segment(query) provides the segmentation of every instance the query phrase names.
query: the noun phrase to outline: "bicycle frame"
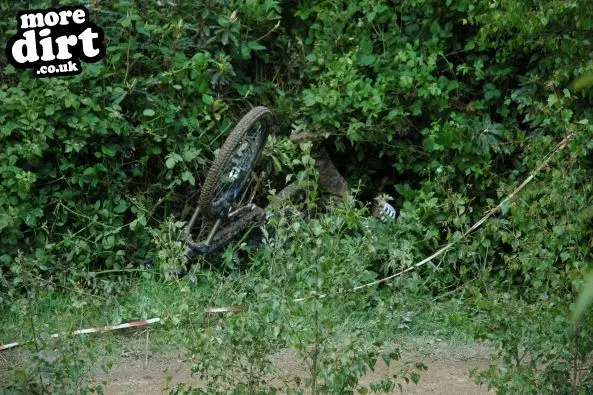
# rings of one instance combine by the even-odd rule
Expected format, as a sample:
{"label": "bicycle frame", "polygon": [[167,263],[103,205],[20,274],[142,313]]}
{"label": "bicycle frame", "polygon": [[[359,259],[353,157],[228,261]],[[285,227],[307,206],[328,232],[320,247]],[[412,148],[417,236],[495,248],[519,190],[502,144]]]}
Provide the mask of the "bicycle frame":
{"label": "bicycle frame", "polygon": [[[249,212],[257,209],[261,210],[258,206],[252,203],[250,203],[229,212],[225,218],[217,218],[211,228],[206,237],[203,241],[194,241],[191,233],[199,216],[200,212],[199,206],[195,211],[185,231],[185,245],[191,249],[204,254],[208,253],[217,247],[212,245],[212,241],[219,230],[220,226],[224,220],[233,219],[243,214],[245,216]],[[230,230],[230,232],[240,233],[243,229],[243,225],[241,221],[237,221],[237,226],[231,223],[226,229]]]}

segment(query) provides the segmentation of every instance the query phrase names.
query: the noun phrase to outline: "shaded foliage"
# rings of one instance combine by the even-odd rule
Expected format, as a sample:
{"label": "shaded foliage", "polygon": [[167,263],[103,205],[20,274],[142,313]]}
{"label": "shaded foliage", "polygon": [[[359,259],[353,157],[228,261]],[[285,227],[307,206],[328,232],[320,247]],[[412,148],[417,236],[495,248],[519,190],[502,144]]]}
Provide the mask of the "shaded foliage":
{"label": "shaded foliage", "polygon": [[[45,284],[72,284],[113,292],[114,286],[97,271],[125,269],[150,253],[153,230],[171,213],[185,220],[194,205],[206,168],[235,120],[251,105],[266,104],[284,116],[282,127],[294,122],[294,128],[330,137],[331,149],[354,186],[359,179],[367,194],[380,189],[395,196],[403,216],[393,233],[378,231],[372,235],[364,270],[374,275],[402,269],[463,232],[526,177],[564,135],[576,134],[569,147],[516,201],[441,260],[418,271],[430,285],[416,291],[437,294],[472,280],[467,306],[492,314],[492,323],[475,327],[478,335],[497,342],[507,371],[493,369],[479,379],[503,392],[588,392],[592,386],[584,368],[593,345],[579,339],[590,338],[591,315],[585,312],[577,325],[565,319],[591,265],[593,238],[591,89],[582,82],[593,70],[591,43],[593,5],[587,0],[409,1],[211,1],[189,4],[182,2],[142,2],[94,3],[90,17],[106,31],[107,57],[76,77],[36,80],[1,61],[0,92],[0,290],[1,303],[22,290],[23,276],[53,279]],[[270,150],[278,168],[298,172],[307,160],[291,162],[300,154],[280,139]],[[510,364],[518,348],[525,350],[540,364]],[[5,43],[15,30],[15,19],[2,19],[0,37]],[[27,2],[0,3],[3,15],[12,15]],[[538,314],[554,322],[543,333]],[[333,251],[320,245],[316,261]],[[548,335],[554,342],[538,341]],[[569,373],[579,365],[579,375]],[[555,352],[563,348],[579,352]]]}
{"label": "shaded foliage", "polygon": [[[253,102],[269,104],[265,98],[271,91],[253,71],[253,63],[264,64],[268,61],[256,55],[265,49],[266,39],[257,40],[275,27],[281,7],[271,0],[262,5],[246,1],[232,9],[217,1],[201,2],[199,6],[168,3],[161,5],[125,1],[91,7],[91,18],[105,30],[107,57],[97,64],[84,64],[81,76],[62,78],[32,79],[29,72],[16,71],[2,58],[0,134],[0,256],[3,287],[16,282],[14,258],[18,249],[35,258],[39,275],[59,277],[69,282],[85,281],[93,284],[92,270],[124,268],[149,252],[151,239],[146,229],[156,225],[169,214],[185,215],[196,202],[196,195],[210,160],[239,114]],[[16,11],[33,7],[25,1],[1,4],[3,15],[1,39],[5,42],[16,30]],[[50,2],[39,2],[34,8],[48,7]]]}

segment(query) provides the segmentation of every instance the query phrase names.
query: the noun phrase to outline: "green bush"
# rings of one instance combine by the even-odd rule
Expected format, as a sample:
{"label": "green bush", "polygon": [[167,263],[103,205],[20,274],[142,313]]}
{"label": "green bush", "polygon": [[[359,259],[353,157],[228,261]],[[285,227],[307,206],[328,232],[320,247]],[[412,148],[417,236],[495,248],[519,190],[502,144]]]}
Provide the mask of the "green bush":
{"label": "green bush", "polygon": [[[276,235],[251,255],[251,264],[245,273],[234,273],[228,276],[213,296],[212,304],[222,306],[246,306],[242,312],[225,317],[199,312],[200,327],[187,329],[187,348],[193,363],[192,372],[205,382],[201,389],[180,385],[172,389],[171,394],[272,394],[279,393],[302,394],[307,393],[320,394],[388,393],[410,382],[417,383],[425,366],[420,363],[403,362],[399,370],[379,381],[366,384],[360,383],[361,379],[377,367],[381,359],[387,364],[400,358],[399,348],[387,342],[398,313],[370,289],[366,292],[347,293],[353,286],[373,280],[377,274],[368,270],[375,257],[371,248],[361,248],[361,238],[366,239],[374,220],[365,209],[357,208],[354,199],[349,199],[314,219],[308,220],[290,218],[288,213],[279,213],[274,224],[266,228]],[[282,373],[275,364],[278,353],[291,356],[291,362],[303,369]]]}
{"label": "green bush", "polygon": [[[393,271],[432,253],[436,247],[455,239],[521,183],[565,135],[575,133],[575,140],[515,200],[474,235],[460,243],[440,261],[419,270],[434,294],[479,279],[481,284],[472,286],[469,303],[492,315],[493,323],[476,326],[479,333],[490,332],[503,360],[514,356],[514,344],[504,341],[508,330],[537,363],[508,365],[508,374],[500,376],[492,370],[480,379],[502,393],[556,391],[590,391],[589,379],[567,381],[573,371],[572,362],[579,365],[589,350],[587,342],[575,340],[573,327],[566,324],[572,303],[593,260],[591,254],[592,161],[591,89],[577,90],[572,82],[592,72],[591,43],[593,8],[589,1],[435,1],[355,2],[338,0],[328,3],[303,1],[296,13],[307,55],[303,67],[306,80],[298,100],[302,105],[298,124],[316,133],[332,135],[338,152],[348,152],[347,171],[369,189],[384,188],[396,196],[396,203],[403,208],[400,224],[408,229],[405,235],[377,236],[376,246],[383,268]],[[517,304],[534,303],[534,311],[516,314],[511,302],[496,309],[492,306],[503,291]],[[580,339],[591,337],[588,317],[580,326]],[[553,354],[557,347],[580,352],[559,354],[556,360],[540,356]],[[540,314],[560,324],[550,326],[530,318]],[[541,298],[553,301],[555,308],[548,310]],[[530,384],[519,385],[526,376],[534,379]],[[551,336],[554,342],[542,341]]]}
{"label": "green bush", "polygon": [[[208,1],[195,5],[167,2],[161,4],[123,1],[103,4],[91,9],[91,19],[105,31],[106,57],[98,63],[83,65],[83,74],[74,77],[33,79],[28,71],[17,71],[1,57],[0,98],[0,276],[3,288],[13,290],[20,280],[13,260],[19,250],[35,259],[37,275],[74,283],[80,280],[94,287],[98,282],[92,273],[98,269],[123,269],[151,251],[150,229],[172,213],[180,217],[193,209],[204,174],[213,155],[236,120],[252,103],[269,104],[270,87],[254,72],[254,64],[264,67],[269,61],[263,53],[279,18],[280,8],[276,1],[268,1],[261,5],[250,1],[234,2],[232,8],[219,1]],[[0,37],[5,43],[16,30],[17,10],[48,7],[51,2],[13,2],[0,5],[4,17]]]}
{"label": "green bush", "polygon": [[[491,333],[503,359],[512,357],[519,343],[535,358],[559,347],[590,349],[581,339],[591,335],[586,315],[578,326],[580,335],[565,320],[585,274],[592,269],[592,160],[591,89],[581,82],[593,73],[591,50],[593,7],[590,1],[525,0],[305,1],[242,0],[225,2],[210,0],[196,4],[181,2],[95,2],[90,17],[105,30],[107,55],[100,63],[86,64],[80,76],[39,80],[0,61],[0,242],[0,301],[6,303],[31,279],[45,279],[42,286],[72,285],[110,292],[115,288],[100,272],[124,270],[149,254],[163,221],[171,215],[184,221],[192,210],[207,166],[235,121],[253,104],[273,106],[284,125],[329,137],[336,158],[349,158],[339,165],[354,186],[360,179],[365,195],[381,189],[394,195],[403,215],[398,224],[366,234],[371,246],[361,252],[349,247],[354,260],[369,253],[352,283],[326,283],[324,289],[352,286],[374,276],[404,268],[448,241],[454,240],[524,180],[566,134],[574,133],[574,140],[502,213],[446,254],[439,263],[419,269],[432,295],[474,281],[467,304],[492,314],[493,322],[476,330]],[[514,385],[525,377],[541,377],[551,360],[530,366],[506,364],[512,374],[502,376],[492,370],[479,379],[501,391],[565,391],[570,355],[563,354],[552,375],[523,387]],[[281,139],[274,139],[270,154],[278,168],[290,163],[297,154]],[[15,16],[18,9],[49,7],[50,1],[0,3],[2,15]],[[555,344],[537,341],[542,324],[526,318],[541,314],[560,324],[545,329]],[[1,20],[0,38],[5,42],[15,31],[15,18]],[[523,309],[519,318],[508,313],[514,305],[535,304],[536,310]],[[519,338],[505,341],[506,315],[513,317],[511,329]],[[322,226],[321,222],[287,224],[287,232],[299,232],[298,226]],[[293,174],[312,164],[305,160],[286,166]],[[591,384],[572,380],[572,388],[588,392]],[[349,220],[349,227],[358,220],[339,213],[332,221]],[[496,303],[501,293],[511,298],[507,306]],[[547,308],[544,299],[554,302],[554,308]],[[313,265],[302,253],[303,265]],[[344,270],[329,265],[322,270]]]}

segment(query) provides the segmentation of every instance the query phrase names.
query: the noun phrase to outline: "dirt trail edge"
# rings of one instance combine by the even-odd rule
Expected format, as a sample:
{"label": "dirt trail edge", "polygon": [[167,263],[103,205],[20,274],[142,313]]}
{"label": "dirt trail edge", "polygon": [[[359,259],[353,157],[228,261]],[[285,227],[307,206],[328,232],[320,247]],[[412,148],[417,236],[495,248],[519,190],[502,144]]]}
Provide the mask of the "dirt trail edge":
{"label": "dirt trail edge", "polygon": [[[423,362],[429,369],[421,373],[421,383],[404,385],[403,394],[441,394],[445,395],[472,394],[489,394],[486,388],[478,386],[468,375],[471,368],[485,369],[488,365],[488,350],[480,345],[464,344],[453,344],[432,339],[418,339],[402,348],[402,360],[394,362],[388,368],[381,360],[374,372],[369,373],[360,380],[363,385],[380,380],[396,373],[404,361]],[[171,377],[170,387],[178,383],[186,383],[198,388],[204,384],[199,378],[190,376],[191,364],[183,361],[183,355],[180,351],[159,355],[118,357],[114,359],[112,368],[109,374],[102,374],[96,378],[97,382],[105,380],[109,383],[105,388],[105,394],[111,395],[120,394],[166,394],[166,377]],[[306,365],[290,352],[284,352],[274,356],[274,362],[278,369],[277,377],[287,377],[296,375],[307,377]]]}

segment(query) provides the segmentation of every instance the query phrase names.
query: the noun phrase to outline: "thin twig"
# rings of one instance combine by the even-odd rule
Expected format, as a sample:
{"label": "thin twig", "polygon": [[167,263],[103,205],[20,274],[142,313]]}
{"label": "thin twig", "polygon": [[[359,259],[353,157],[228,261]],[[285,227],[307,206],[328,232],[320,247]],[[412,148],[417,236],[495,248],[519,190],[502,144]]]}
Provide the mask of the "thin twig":
{"label": "thin twig", "polygon": [[[471,233],[477,229],[491,217],[498,212],[520,192],[549,164],[553,155],[557,152],[562,151],[575,136],[571,133],[559,143],[558,143],[553,151],[547,155],[547,156],[523,182],[495,207],[491,209],[478,221],[462,234],[460,238],[449,243],[428,257],[417,263],[407,268],[389,276],[343,291],[339,291],[334,294],[341,294],[349,292],[354,292],[366,288],[384,283],[392,279],[414,270],[424,265],[441,255],[460,241],[464,239]],[[329,294],[323,294],[319,295],[312,295],[305,297],[295,299],[294,302],[301,302],[316,297],[321,299],[327,297]]]}

